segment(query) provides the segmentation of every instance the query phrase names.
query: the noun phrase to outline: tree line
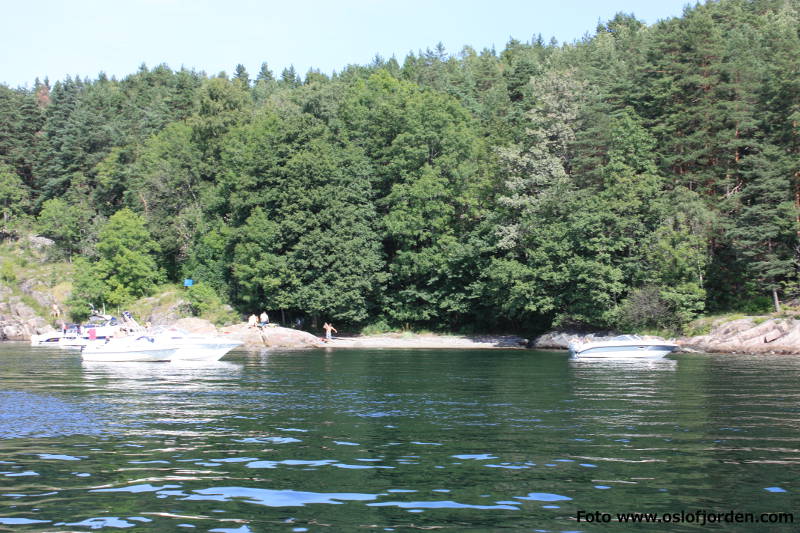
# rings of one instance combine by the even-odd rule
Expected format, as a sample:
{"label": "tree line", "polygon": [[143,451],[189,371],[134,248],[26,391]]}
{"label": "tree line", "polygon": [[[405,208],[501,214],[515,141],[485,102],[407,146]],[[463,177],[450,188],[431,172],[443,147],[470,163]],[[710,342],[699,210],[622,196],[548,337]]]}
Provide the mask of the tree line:
{"label": "tree line", "polygon": [[120,305],[149,293],[158,283],[192,278],[242,312],[263,308],[289,316],[331,319],[353,325],[403,326],[462,331],[562,327],[679,329],[698,314],[726,310],[765,311],[797,296],[800,161],[800,0],[719,0],[687,7],[682,16],[649,25],[621,13],[576,43],[511,40],[502,51],[465,49],[449,55],[441,45],[397,60],[380,58],[327,75],[311,69],[302,79],[291,66],[276,77],[265,62],[254,78],[239,64],[232,75],[145,67],[124,78],[37,80],[31,89],[0,86],[0,232],[8,239],[33,231],[56,241],[57,259],[74,261],[73,313],[101,303]]}

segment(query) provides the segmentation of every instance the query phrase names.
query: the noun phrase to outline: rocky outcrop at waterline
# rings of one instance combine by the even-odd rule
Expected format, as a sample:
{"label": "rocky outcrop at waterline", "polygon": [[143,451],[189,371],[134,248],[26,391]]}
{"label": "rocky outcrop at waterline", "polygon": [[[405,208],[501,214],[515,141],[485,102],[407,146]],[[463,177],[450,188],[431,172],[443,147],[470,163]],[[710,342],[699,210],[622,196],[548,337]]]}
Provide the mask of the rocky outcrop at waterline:
{"label": "rocky outcrop at waterline", "polygon": [[243,342],[242,348],[252,350],[267,348],[310,348],[319,347],[324,344],[321,339],[307,332],[278,326],[273,326],[261,328],[250,327],[246,323],[220,328],[219,334],[232,337]]}
{"label": "rocky outcrop at waterline", "polygon": [[11,290],[6,287],[0,286],[0,340],[29,340],[31,335],[44,333],[55,330],[47,321],[37,315],[31,307],[23,302],[21,297],[13,295]]}
{"label": "rocky outcrop at waterline", "polygon": [[[800,354],[800,320],[789,318],[746,317],[734,320],[719,319],[707,322],[708,333],[675,339],[680,347],[678,351],[712,353],[765,354]],[[560,332],[556,331],[545,334],[535,339],[532,344],[532,348],[545,349],[567,349],[571,342],[586,340],[599,340],[615,335],[614,333],[592,333]],[[660,339],[660,337],[643,337],[647,339]]]}
{"label": "rocky outcrop at waterline", "polygon": [[793,318],[777,318],[765,319],[761,317],[748,317],[739,319],[712,324],[709,333],[696,336],[677,339],[680,346],[688,351],[698,351],[712,353],[784,354],[800,354],[800,320]]}

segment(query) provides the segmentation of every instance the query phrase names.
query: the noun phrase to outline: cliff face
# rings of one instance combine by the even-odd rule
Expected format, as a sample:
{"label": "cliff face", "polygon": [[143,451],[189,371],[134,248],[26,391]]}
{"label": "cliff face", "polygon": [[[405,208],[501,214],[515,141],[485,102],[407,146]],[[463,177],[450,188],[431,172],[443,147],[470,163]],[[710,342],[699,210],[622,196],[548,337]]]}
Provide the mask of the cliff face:
{"label": "cliff face", "polygon": [[0,340],[29,340],[31,335],[52,331],[60,319],[50,315],[53,303],[63,308],[61,304],[69,295],[70,285],[66,280],[71,279],[72,266],[67,263],[52,263],[47,261],[48,251],[53,244],[51,240],[36,236],[29,236],[15,241],[0,241],[0,322]]}

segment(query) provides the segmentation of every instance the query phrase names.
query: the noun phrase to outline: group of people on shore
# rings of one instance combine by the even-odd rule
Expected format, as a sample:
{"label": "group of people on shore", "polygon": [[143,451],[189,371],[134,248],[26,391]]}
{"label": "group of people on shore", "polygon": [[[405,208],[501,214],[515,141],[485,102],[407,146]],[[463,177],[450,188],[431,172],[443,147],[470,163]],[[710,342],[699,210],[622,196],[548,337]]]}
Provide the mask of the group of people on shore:
{"label": "group of people on shore", "polygon": [[[257,327],[261,328],[266,327],[270,324],[268,315],[266,311],[262,311],[259,317],[252,313],[248,318],[248,328]],[[330,323],[326,322],[322,326],[325,331],[325,342],[332,340],[332,333],[339,333]]]}

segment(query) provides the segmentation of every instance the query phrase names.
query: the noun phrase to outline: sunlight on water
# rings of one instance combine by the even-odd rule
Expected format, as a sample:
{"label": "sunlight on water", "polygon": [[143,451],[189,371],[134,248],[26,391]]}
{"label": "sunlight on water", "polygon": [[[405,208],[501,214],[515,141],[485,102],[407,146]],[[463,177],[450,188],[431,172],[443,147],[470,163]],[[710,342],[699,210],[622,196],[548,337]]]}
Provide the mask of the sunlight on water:
{"label": "sunlight on water", "polygon": [[800,358],[686,355],[653,362],[571,361],[562,353],[522,351],[333,351],[233,353],[215,364],[83,364],[77,353],[0,344],[0,503],[0,524],[9,530],[296,531],[433,528],[484,531],[500,528],[549,531],[588,530],[575,523],[578,511],[671,513],[700,508],[709,511],[791,511],[798,498],[800,466]]}

